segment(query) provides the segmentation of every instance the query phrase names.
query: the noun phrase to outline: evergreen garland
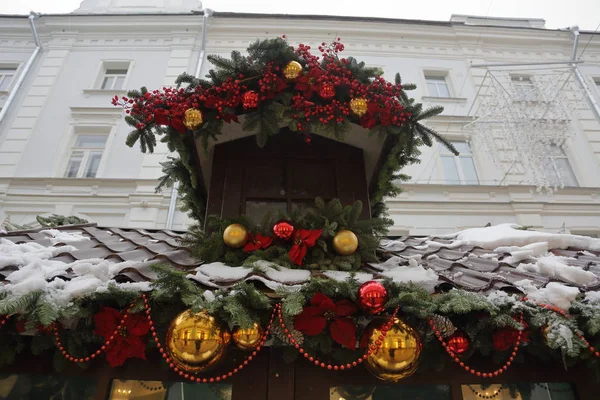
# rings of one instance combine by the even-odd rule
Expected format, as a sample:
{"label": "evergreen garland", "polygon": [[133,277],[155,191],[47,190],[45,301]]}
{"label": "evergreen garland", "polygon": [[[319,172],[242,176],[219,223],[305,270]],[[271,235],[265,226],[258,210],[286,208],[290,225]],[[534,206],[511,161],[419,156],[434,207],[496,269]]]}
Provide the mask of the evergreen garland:
{"label": "evergreen garland", "polygon": [[[176,89],[167,88],[150,92],[146,87],[129,92],[126,98],[113,98],[113,104],[126,107],[126,122],[135,129],[127,137],[126,145],[133,146],[139,142],[142,152],[153,152],[159,138],[180,156],[162,164],[165,175],[156,190],[170,185],[176,180],[180,182],[179,190],[186,208],[200,224],[204,223],[206,190],[199,188],[191,155],[195,148],[194,141],[198,140],[205,149],[222,134],[224,123],[239,122],[238,116],[243,116],[242,129],[255,133],[258,146],[262,147],[284,126],[295,132],[307,135],[314,133],[342,140],[352,124],[358,124],[370,130],[370,134],[376,136],[373,140],[387,140],[380,157],[384,161],[370,189],[371,214],[375,219],[385,214],[384,198],[396,196],[401,191],[396,184],[410,178],[398,172],[408,165],[418,162],[419,145],[431,146],[433,140],[437,140],[457,155],[456,149],[438,133],[422,124],[425,120],[441,113],[442,107],[425,108],[405,93],[417,86],[402,83],[398,73],[393,84],[381,79],[381,69],[369,67],[353,58],[340,58],[338,54],[344,46],[338,41],[320,46],[322,57],[313,56],[308,46],[300,45],[296,48],[289,45],[283,37],[253,42],[247,49],[247,56],[233,50],[229,59],[216,55],[207,56],[215,68],[210,70],[206,79],[198,79],[186,73],[178,76]],[[285,66],[292,61],[300,64],[304,70],[300,75],[314,90],[300,91],[295,80],[287,80],[282,76]],[[203,122],[196,127],[184,127],[184,114],[187,109],[200,109]],[[350,113],[350,100],[363,96],[369,103],[369,110],[362,116]],[[322,82],[337,82],[332,97],[323,97],[318,90]],[[243,95],[249,92],[255,93],[258,99],[256,104],[246,105]]]}

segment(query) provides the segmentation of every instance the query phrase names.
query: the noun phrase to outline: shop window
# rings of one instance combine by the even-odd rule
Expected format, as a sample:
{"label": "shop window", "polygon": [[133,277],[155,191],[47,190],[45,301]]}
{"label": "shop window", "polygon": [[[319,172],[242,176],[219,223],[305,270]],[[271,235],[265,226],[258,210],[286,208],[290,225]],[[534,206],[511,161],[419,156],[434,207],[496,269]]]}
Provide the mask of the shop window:
{"label": "shop window", "polygon": [[56,376],[50,375],[3,374],[0,374],[0,400],[48,399],[61,400],[94,400],[96,397],[96,383],[94,378]]}
{"label": "shop window", "polygon": [[183,399],[222,400],[232,400],[232,384],[196,384],[180,382],[153,381],[145,380],[113,380],[111,386],[110,391],[109,400],[160,400]]}
{"label": "shop window", "polygon": [[370,385],[366,386],[350,385],[345,385],[341,386],[335,386],[330,388],[330,400],[350,400],[354,399],[371,400],[385,400],[392,399],[415,400],[448,400],[452,399],[450,385],[404,385],[400,386]]}
{"label": "shop window", "polygon": [[506,400],[524,400],[528,399],[541,400],[576,400],[575,392],[569,383],[514,383],[512,384],[498,384],[476,385],[462,385],[462,390],[463,400],[478,400],[483,399]]}

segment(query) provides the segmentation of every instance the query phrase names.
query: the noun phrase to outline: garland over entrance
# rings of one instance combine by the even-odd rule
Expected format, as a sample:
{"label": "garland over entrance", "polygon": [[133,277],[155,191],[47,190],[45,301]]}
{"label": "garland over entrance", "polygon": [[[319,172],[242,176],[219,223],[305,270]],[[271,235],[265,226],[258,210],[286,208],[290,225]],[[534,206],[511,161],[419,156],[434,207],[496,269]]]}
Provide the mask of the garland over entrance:
{"label": "garland over entrance", "polygon": [[195,139],[205,148],[224,134],[224,124],[242,123],[244,130],[256,133],[257,145],[261,147],[284,126],[304,136],[307,142],[311,141],[310,134],[326,135],[342,140],[353,124],[368,129],[374,140],[386,140],[381,156],[382,163],[370,193],[372,213],[377,218],[384,210],[383,197],[398,195],[399,189],[393,182],[409,178],[398,173],[402,168],[417,161],[420,144],[432,146],[432,140],[437,139],[456,154],[454,147],[433,130],[423,125],[423,121],[442,112],[442,106],[425,109],[405,92],[414,89],[415,85],[402,83],[398,73],[393,83],[385,80],[381,69],[369,67],[351,57],[339,57],[344,48],[339,38],[331,43],[318,46],[319,55],[312,54],[311,47],[303,44],[291,47],[283,37],[258,41],[249,46],[246,55],[234,50],[229,59],[218,56],[207,56],[216,68],[209,71],[208,80],[197,79],[188,74],[182,74],[177,80],[178,87],[150,91],[145,88],[130,92],[127,97],[113,98],[113,104],[124,107],[127,113],[126,122],[134,128],[127,140],[129,147],[139,142],[142,152],[152,152],[159,139],[167,144],[170,150],[179,152],[179,158],[163,163],[165,175],[159,188],[176,180],[180,180],[183,200],[195,219],[202,221],[204,216],[205,194],[198,194],[199,185],[192,155]]}

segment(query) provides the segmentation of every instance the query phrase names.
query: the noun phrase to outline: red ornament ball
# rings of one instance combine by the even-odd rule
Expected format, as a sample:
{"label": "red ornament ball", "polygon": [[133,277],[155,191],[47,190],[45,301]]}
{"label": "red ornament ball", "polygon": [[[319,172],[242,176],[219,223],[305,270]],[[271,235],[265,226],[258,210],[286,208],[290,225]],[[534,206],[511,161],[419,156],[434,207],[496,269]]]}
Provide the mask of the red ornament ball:
{"label": "red ornament ball", "polygon": [[452,351],[455,355],[459,356],[465,353],[469,350],[470,346],[470,341],[466,333],[462,331],[457,331],[447,339],[447,348]]}
{"label": "red ornament ball", "polygon": [[285,240],[289,240],[291,237],[295,229],[293,225],[285,221],[281,221],[276,223],[273,227],[273,231],[276,236],[281,239]]}
{"label": "red ornament ball", "polygon": [[335,96],[335,87],[333,84],[329,83],[323,83],[319,92],[319,94],[322,98],[327,99],[331,98]]}
{"label": "red ornament ball", "polygon": [[374,281],[368,281],[359,288],[357,299],[360,307],[370,314],[377,314],[383,311],[389,298],[387,290],[380,282]]}
{"label": "red ornament ball", "polygon": [[243,106],[246,109],[255,108],[258,106],[259,98],[259,94],[256,92],[251,90],[249,91],[244,93],[242,98],[242,102]]}

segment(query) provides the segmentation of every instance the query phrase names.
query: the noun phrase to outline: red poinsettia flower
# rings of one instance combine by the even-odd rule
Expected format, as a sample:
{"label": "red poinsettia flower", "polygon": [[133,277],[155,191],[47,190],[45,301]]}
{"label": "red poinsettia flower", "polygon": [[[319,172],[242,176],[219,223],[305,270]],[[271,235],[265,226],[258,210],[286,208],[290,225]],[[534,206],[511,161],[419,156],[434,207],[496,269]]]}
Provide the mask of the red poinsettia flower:
{"label": "red poinsettia flower", "polygon": [[239,121],[238,116],[234,113],[227,113],[222,116],[224,122],[229,123],[230,123],[233,121],[237,123],[239,123]]}
{"label": "red poinsettia flower", "polygon": [[369,129],[374,127],[378,124],[386,126],[391,124],[391,115],[389,110],[374,102],[369,102],[368,106],[367,113],[361,117],[360,123],[363,128]]}
{"label": "red poinsettia flower", "polygon": [[319,78],[323,75],[323,71],[319,68],[311,68],[307,74],[301,76],[296,79],[295,90],[302,92],[305,98],[308,99],[312,97],[314,93],[319,91],[320,84],[319,83]]}
{"label": "red poinsettia flower", "polygon": [[[142,339],[149,331],[150,327],[146,318],[143,314],[130,314],[125,321],[125,323],[106,350],[106,359],[112,367],[120,366],[129,358],[140,358],[145,360],[146,341]],[[107,340],[113,335],[121,320],[123,315],[117,310],[113,308],[104,307],[102,311],[98,313],[94,316],[95,324],[95,329],[94,333],[101,336]]]}
{"label": "red poinsettia flower", "polygon": [[310,305],[305,307],[301,313],[295,317],[294,326],[297,330],[307,335],[312,336],[320,334],[326,327],[330,321],[329,330],[332,339],[336,342],[350,349],[355,349],[356,345],[356,325],[350,316],[358,310],[357,306],[348,300],[343,300],[335,302],[330,298],[321,293],[317,293],[311,298]]}
{"label": "red poinsettia flower", "polygon": [[248,236],[248,240],[243,249],[243,251],[247,253],[249,252],[267,248],[272,244],[273,238],[268,236],[264,236],[259,233],[255,235],[249,232]]}
{"label": "red poinsettia flower", "polygon": [[175,117],[170,111],[162,108],[157,108],[154,112],[154,120],[155,124],[160,125],[166,125],[170,126],[180,133],[186,133],[186,128],[183,122],[182,118]]}
{"label": "red poinsettia flower", "polygon": [[[519,331],[515,329],[511,328],[503,328],[494,332],[492,339],[493,341],[493,346],[496,351],[505,351],[515,346],[517,342]],[[526,343],[530,341],[529,336],[531,332],[527,329],[528,327],[527,322],[522,322],[524,329],[521,337],[521,341]]]}
{"label": "red poinsettia flower", "polygon": [[297,265],[301,265],[304,258],[307,252],[308,248],[313,247],[318,239],[322,233],[322,229],[314,230],[309,230],[299,229],[294,232],[293,239],[293,245],[289,252],[289,256],[291,261]]}

